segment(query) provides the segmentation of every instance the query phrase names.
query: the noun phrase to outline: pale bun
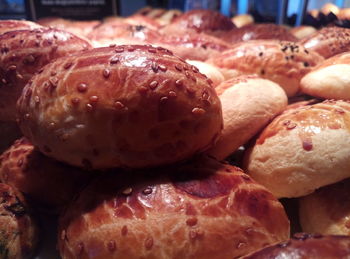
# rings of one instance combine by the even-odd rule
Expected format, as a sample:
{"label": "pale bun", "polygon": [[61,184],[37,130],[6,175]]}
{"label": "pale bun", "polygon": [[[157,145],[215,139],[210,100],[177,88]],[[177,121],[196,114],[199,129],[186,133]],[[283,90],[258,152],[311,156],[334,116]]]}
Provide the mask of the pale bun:
{"label": "pale bun", "polygon": [[15,30],[34,29],[42,27],[38,24],[30,21],[18,20],[0,20],[0,34],[6,33],[6,32]]}
{"label": "pale bun", "polygon": [[220,99],[222,106],[224,122],[224,128],[218,141],[207,153],[219,160],[223,160],[235,151],[241,146],[245,144],[265,126],[277,115],[281,113],[287,106],[287,96],[281,87],[274,82],[254,76],[246,75],[231,79],[220,84],[216,89]]}
{"label": "pale bun", "polygon": [[220,68],[226,79],[234,74],[256,74],[263,78],[268,79],[280,85],[285,91],[288,96],[294,96],[298,91],[301,78],[311,70],[311,68],[321,62],[324,59],[316,53],[305,49],[299,43],[289,42],[282,42],[271,40],[257,40],[253,41],[248,41],[235,44],[231,49],[223,52],[215,57],[208,60],[207,62]]}
{"label": "pale bun", "polygon": [[279,258],[302,259],[317,259],[321,258],[334,259],[345,259],[350,257],[350,252],[349,248],[350,244],[350,236],[336,236],[338,235],[323,236],[319,234],[314,235],[305,233],[297,233],[289,241],[280,243],[275,245],[264,248],[248,256],[243,257],[242,259],[275,259]]}
{"label": "pale bun", "polygon": [[307,49],[316,52],[325,58],[329,58],[338,54],[345,52],[350,51],[350,29],[346,28],[336,27],[325,27],[306,37],[299,42]]}
{"label": "pale bun", "polygon": [[324,14],[327,15],[331,13],[335,14],[333,15],[338,15],[340,11],[339,7],[336,5],[332,3],[327,3],[323,5],[320,11]]}
{"label": "pale bun", "polygon": [[12,146],[1,155],[0,172],[0,181],[6,184],[13,186],[24,194],[30,199],[36,207],[45,212],[52,213],[58,213],[67,205],[74,196],[92,177],[91,173],[64,164],[47,157],[42,154],[25,138],[21,138],[15,142]]}
{"label": "pale bun", "polygon": [[301,91],[309,95],[326,99],[341,99],[350,100],[350,80],[349,76],[350,70],[350,52],[346,52],[330,58],[324,61],[317,66],[312,69],[312,71],[304,76],[301,81]]}
{"label": "pale bun", "polygon": [[220,38],[223,40],[232,44],[239,42],[253,40],[267,39],[271,39],[285,41],[297,41],[297,38],[289,32],[289,30],[282,26],[274,24],[268,23],[262,24],[250,24],[240,28],[236,28],[224,33]]}
{"label": "pale bun", "polygon": [[340,10],[338,15],[337,15],[339,19],[348,20],[350,19],[350,8],[344,8],[340,9]]}
{"label": "pale bun", "polygon": [[329,186],[324,187],[309,195],[300,199],[300,208],[299,210],[301,226],[304,232],[315,233],[339,235],[346,235],[350,236],[350,212],[349,208],[350,194],[350,178],[343,181]]}
{"label": "pale bun", "polygon": [[[127,167],[136,168],[167,164],[189,158],[194,154],[205,150],[215,143],[222,129],[221,104],[209,80],[194,67],[181,60],[166,49],[137,45],[126,45],[95,49],[56,60],[45,67],[41,74],[34,76],[32,82],[26,86],[18,103],[20,126],[24,135],[45,154],[55,159],[75,166],[99,169],[118,167]],[[57,84],[51,85],[52,80]]]}
{"label": "pale bun", "polygon": [[239,168],[223,164],[211,159],[197,159],[184,165],[173,166],[156,171],[121,173],[113,173],[102,176],[90,184],[69,206],[60,220],[58,242],[60,254],[63,259],[82,257],[130,259],[137,258],[176,258],[180,259],[195,258],[208,259],[215,258],[222,259],[239,257],[267,245],[289,239],[289,221],[282,206],[275,197],[263,187],[252,180]]}
{"label": "pale bun", "polygon": [[0,254],[1,258],[22,259],[32,259],[38,245],[39,237],[39,229],[22,195],[19,191],[8,185],[0,183],[0,235],[1,247]]}
{"label": "pale bun", "polygon": [[316,32],[318,30],[315,27],[311,26],[301,25],[303,26],[298,26],[293,28],[288,31],[298,39],[300,39],[300,40],[305,38]]}
{"label": "pale bun", "polygon": [[254,179],[268,188],[272,193],[278,197],[297,197],[304,196],[323,186],[331,184],[350,177],[349,163],[350,155],[350,131],[349,127],[350,119],[350,103],[342,101],[325,101],[320,103],[288,110],[273,120],[262,132],[256,141],[254,146],[246,153],[245,162],[245,167],[247,171]]}
{"label": "pale bun", "polygon": [[217,86],[224,81],[224,77],[218,68],[213,65],[203,62],[196,60],[186,60],[186,62],[198,68],[201,73],[206,75],[208,78],[212,80],[214,88],[215,87]]}
{"label": "pale bun", "polygon": [[25,85],[31,78],[35,74],[45,65],[56,58],[69,55],[75,52],[91,48],[90,44],[86,41],[68,32],[49,28],[39,28],[41,29],[11,31],[0,35],[0,112],[0,121],[15,121],[16,106],[16,102],[20,95]]}
{"label": "pale bun", "polygon": [[252,15],[248,14],[243,14],[241,15],[237,15],[233,17],[232,18],[231,20],[237,28],[238,28],[254,23],[254,17]]}

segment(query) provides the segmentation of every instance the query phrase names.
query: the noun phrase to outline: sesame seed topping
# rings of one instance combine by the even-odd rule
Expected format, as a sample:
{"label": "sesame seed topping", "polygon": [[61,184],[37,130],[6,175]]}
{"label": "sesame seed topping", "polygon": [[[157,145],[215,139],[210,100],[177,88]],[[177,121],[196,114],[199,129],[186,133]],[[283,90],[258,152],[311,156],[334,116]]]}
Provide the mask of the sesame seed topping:
{"label": "sesame seed topping", "polygon": [[96,95],[92,96],[89,98],[90,101],[96,103],[98,100],[99,99],[98,96],[94,96]]}
{"label": "sesame seed topping", "polygon": [[124,51],[124,48],[123,47],[119,47],[115,49],[116,54],[117,53],[120,53]]}
{"label": "sesame seed topping", "polygon": [[79,98],[72,98],[71,101],[71,103],[75,105],[79,104],[80,100]]}
{"label": "sesame seed topping", "polygon": [[82,83],[77,86],[77,90],[82,93],[87,91],[87,84],[83,83]]}
{"label": "sesame seed topping", "polygon": [[103,71],[103,75],[106,79],[107,78],[110,76],[110,70],[108,69],[104,69]]}
{"label": "sesame seed topping", "polygon": [[161,64],[160,66],[159,64],[159,69],[164,72],[168,71],[167,70],[167,67],[166,66]]}
{"label": "sesame seed topping", "polygon": [[168,96],[171,97],[177,97],[177,96],[176,92],[172,91],[169,91]]}
{"label": "sesame seed topping", "polygon": [[119,58],[117,57],[112,57],[110,60],[110,64],[115,64],[119,62]]}
{"label": "sesame seed topping", "polygon": [[110,240],[107,245],[108,250],[111,252],[115,251],[116,249],[116,244],[114,240]]}
{"label": "sesame seed topping", "polygon": [[181,72],[183,68],[182,67],[180,64],[176,64],[175,67],[177,70]]}
{"label": "sesame seed topping", "polygon": [[147,188],[142,191],[142,192],[144,195],[148,195],[152,193],[152,188],[148,187]]}
{"label": "sesame seed topping", "polygon": [[86,105],[86,109],[89,113],[90,112],[93,110],[93,105],[89,103],[87,103]]}
{"label": "sesame seed topping", "polygon": [[156,81],[152,81],[149,85],[149,87],[153,90],[158,86],[158,82]]}
{"label": "sesame seed topping", "polygon": [[152,47],[148,49],[148,52],[152,53],[156,53],[156,49]]}
{"label": "sesame seed topping", "polygon": [[8,67],[8,71],[13,71],[17,69],[16,65],[11,65]]}
{"label": "sesame seed topping", "polygon": [[119,101],[116,101],[114,104],[114,108],[118,110],[120,110],[126,107],[125,106],[125,105]]}
{"label": "sesame seed topping", "polygon": [[183,81],[180,79],[179,79],[175,81],[175,85],[178,87],[184,86],[183,85]]}
{"label": "sesame seed topping", "polygon": [[168,97],[161,97],[160,99],[160,103],[163,104],[164,104],[168,101]]}
{"label": "sesame seed topping", "polygon": [[152,237],[148,237],[145,241],[145,247],[148,251],[149,250],[153,247],[153,238]]}
{"label": "sesame seed topping", "polygon": [[191,112],[195,115],[203,115],[206,111],[204,109],[196,107],[197,108],[192,109],[192,111]]}

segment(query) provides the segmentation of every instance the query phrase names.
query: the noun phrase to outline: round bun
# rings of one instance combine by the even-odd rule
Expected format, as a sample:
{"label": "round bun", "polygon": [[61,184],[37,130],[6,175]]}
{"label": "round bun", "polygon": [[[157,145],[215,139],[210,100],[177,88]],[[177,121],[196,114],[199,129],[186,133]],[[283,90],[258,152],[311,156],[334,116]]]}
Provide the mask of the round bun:
{"label": "round bun", "polygon": [[166,12],[156,19],[158,23],[159,23],[163,26],[167,25],[174,21],[176,18],[182,14],[182,11],[181,11],[177,9],[170,9],[172,10],[167,10]]}
{"label": "round bun", "polygon": [[323,5],[320,11],[324,14],[327,15],[331,13],[335,14],[333,15],[338,15],[338,14],[340,10],[338,6],[332,3],[327,3]]}
{"label": "round bun", "polygon": [[274,119],[264,130],[257,139],[255,144],[247,154],[245,161],[245,167],[250,175],[257,181],[265,186],[274,194],[278,197],[297,197],[304,196],[312,192],[317,188],[337,182],[346,178],[350,177],[350,170],[349,166],[350,154],[350,103],[342,101],[324,101],[324,102],[312,105],[304,106],[294,109],[290,109]]}
{"label": "round bun", "polygon": [[306,49],[311,50],[316,52],[325,58],[328,58],[341,53],[345,52],[350,51],[350,29],[338,27],[324,27],[307,37],[301,40],[300,42]]}
{"label": "round bun", "polygon": [[245,144],[265,126],[270,121],[277,115],[284,111],[287,105],[287,97],[282,88],[272,81],[249,75],[242,76],[225,81],[216,88],[218,94],[221,101],[224,121],[224,129],[217,143],[207,153],[219,160],[224,159],[235,151],[241,146]]}
{"label": "round bun", "polygon": [[350,53],[346,52],[335,56],[330,58],[319,64],[319,65],[312,69],[312,71],[304,76],[301,81],[301,91],[312,96],[319,97],[326,99],[341,99],[350,100],[350,80],[348,76],[350,72]]}
{"label": "round bun", "polygon": [[6,184],[0,183],[0,243],[1,247],[0,252],[0,257],[3,258],[19,259],[28,258],[32,258],[37,246],[39,231],[37,226],[30,213],[22,195],[18,191]]}
{"label": "round bun", "polygon": [[222,129],[221,104],[209,80],[194,67],[181,60],[166,49],[135,45],[126,45],[95,49],[59,59],[44,67],[43,72],[33,77],[31,83],[27,85],[18,103],[20,126],[24,135],[46,155],[75,166],[99,169],[118,167],[136,168],[162,165],[186,159],[196,153],[206,150],[214,144]]}
{"label": "round bun", "polygon": [[2,34],[11,31],[17,30],[34,29],[42,27],[38,24],[30,21],[18,20],[0,20],[0,34]]}
{"label": "round bun", "polygon": [[337,14],[338,19],[345,20],[349,20],[350,18],[350,8],[343,8],[341,9],[340,10],[338,16]]}
{"label": "round bun", "polygon": [[303,25],[302,26],[298,26],[293,28],[288,31],[298,39],[303,39],[309,36],[317,31],[316,27]]}
{"label": "round bun", "polygon": [[215,87],[219,85],[220,83],[224,81],[224,78],[222,74],[218,68],[210,64],[196,60],[186,60],[186,62],[198,68],[201,73],[206,75],[207,77],[213,81],[213,86]]}
{"label": "round bun", "polygon": [[41,29],[12,31],[0,35],[0,121],[14,121],[16,112],[16,102],[20,95],[25,85],[37,71],[52,60],[62,56],[66,56],[74,52],[90,48],[90,44],[86,41],[70,33],[56,29],[46,28]]}
{"label": "round bun", "polygon": [[228,32],[225,32],[220,38],[232,44],[238,42],[251,40],[268,39],[273,39],[287,41],[297,41],[297,38],[290,33],[285,27],[279,25],[266,23],[268,24],[250,24],[243,27],[234,29]]}
{"label": "round bun", "polygon": [[83,186],[88,182],[92,175],[88,172],[85,172],[76,168],[68,166],[45,156],[35,149],[33,145],[24,138],[20,138],[11,147],[2,154],[0,168],[0,181],[14,187],[23,193],[29,198],[42,210],[52,213],[57,213],[68,203],[79,190]]}
{"label": "round bun", "polygon": [[182,31],[193,31],[198,33],[202,32],[206,33],[213,34],[224,31],[228,31],[236,27],[231,20],[231,19],[225,16],[218,12],[211,10],[200,10],[196,9],[198,10],[193,10],[186,12],[178,17],[171,23],[163,28],[162,31],[164,32],[176,34]]}
{"label": "round bun", "polygon": [[305,259],[314,259],[325,258],[329,259],[350,258],[350,252],[349,248],[350,244],[350,236],[338,236],[334,235],[332,236],[312,235],[304,233],[297,233],[291,240],[271,246],[267,247],[248,256],[243,257],[242,259],[261,259],[282,258]]}
{"label": "round bun", "polygon": [[263,187],[253,181],[238,168],[220,163],[211,159],[199,159],[190,163],[172,169],[164,168],[157,172],[134,172],[131,177],[113,173],[97,179],[81,192],[78,198],[70,204],[60,221],[59,232],[59,248],[62,258],[90,257],[127,259],[140,258],[236,258],[267,245],[289,239],[289,222],[282,206],[275,197]]}
{"label": "round bun", "polygon": [[319,233],[327,235],[333,234],[334,235],[350,235],[350,213],[349,209],[350,193],[350,178],[341,182],[321,188],[312,194],[300,199],[300,207],[299,211],[300,217],[300,221],[302,229],[310,233]]}
{"label": "round bun", "polygon": [[248,14],[240,14],[242,15],[237,15],[232,18],[231,20],[237,28],[239,28],[247,25],[250,24],[254,23],[254,17],[252,15]]}
{"label": "round bun", "polygon": [[230,50],[225,51],[216,57],[208,60],[208,63],[213,64],[222,69],[222,72],[227,79],[234,74],[257,74],[261,77],[277,83],[284,89],[288,96],[293,96],[298,92],[300,79],[311,70],[311,68],[323,60],[323,58],[316,53],[306,50],[299,44],[292,42],[282,42],[271,40],[257,40],[255,41],[248,41],[235,44]]}

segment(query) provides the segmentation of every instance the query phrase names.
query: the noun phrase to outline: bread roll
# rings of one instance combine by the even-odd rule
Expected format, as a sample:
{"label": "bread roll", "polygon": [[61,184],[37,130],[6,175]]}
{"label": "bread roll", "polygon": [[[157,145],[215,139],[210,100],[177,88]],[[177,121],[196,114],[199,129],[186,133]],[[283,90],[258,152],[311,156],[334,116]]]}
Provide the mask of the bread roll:
{"label": "bread roll", "polygon": [[282,88],[271,81],[254,76],[245,75],[240,77],[231,79],[220,84],[216,89],[220,99],[222,106],[224,122],[224,129],[218,141],[207,153],[219,160],[224,159],[235,151],[241,146],[245,144],[255,135],[271,120],[285,109],[287,105],[287,97]]}
{"label": "bread roll", "polygon": [[257,74],[263,78],[268,79],[278,84],[284,89],[288,96],[292,96],[296,94],[299,88],[300,79],[312,69],[310,68],[321,62],[324,59],[316,53],[305,49],[299,44],[291,42],[280,42],[272,40],[258,40],[254,41],[249,41],[235,44],[230,50],[225,51],[216,57],[209,59],[208,63],[212,64],[222,69],[222,72],[227,80],[230,76],[240,74]]}
{"label": "bread roll", "polygon": [[182,11],[181,11],[177,9],[170,9],[172,10],[167,10],[166,12],[156,19],[158,23],[163,26],[167,25],[174,21],[176,18],[182,14]]}
{"label": "bread roll", "polygon": [[290,109],[274,119],[264,130],[257,139],[255,144],[246,155],[245,162],[245,167],[247,171],[254,179],[268,188],[272,193],[278,197],[297,197],[304,196],[323,186],[331,184],[350,177],[349,163],[350,155],[350,103],[342,101],[326,101],[315,105],[304,106],[294,109]]}
{"label": "bread roll", "polygon": [[290,33],[285,27],[279,25],[268,23],[264,24],[250,24],[240,28],[236,28],[226,32],[220,38],[232,44],[239,42],[251,40],[267,39],[271,39],[287,41],[297,41],[297,38]]}
{"label": "bread roll", "polygon": [[301,91],[312,96],[319,97],[326,99],[341,99],[350,100],[350,80],[348,76],[350,72],[350,53],[346,52],[335,56],[328,59],[321,63],[317,66],[312,69],[312,71],[304,76],[301,81]]}
{"label": "bread roll", "polygon": [[204,151],[213,145],[221,132],[222,124],[221,104],[209,80],[194,67],[179,59],[166,49],[147,46],[128,45],[96,49],[56,60],[45,67],[42,73],[34,76],[32,82],[27,85],[18,103],[20,126],[24,135],[46,155],[72,165],[94,169],[103,169],[117,167],[127,167],[136,168],[166,164],[186,159],[196,153]]}
{"label": "bread roll", "polygon": [[206,10],[193,10],[186,12],[178,17],[171,23],[163,28],[162,31],[167,33],[176,34],[183,31],[191,31],[199,33],[202,32],[210,34],[215,34],[224,31],[228,31],[236,27],[231,20],[227,17],[218,12],[211,10]]}
{"label": "bread roll", "polygon": [[0,20],[0,34],[6,33],[6,32],[15,30],[34,29],[42,27],[38,24],[30,21],[18,20]]}
{"label": "bread roll", "polygon": [[238,28],[254,23],[254,17],[252,15],[248,14],[241,14],[243,15],[238,15],[234,16],[231,20],[237,28]]}
{"label": "bread roll", "polygon": [[253,181],[238,168],[220,163],[211,159],[200,159],[178,167],[164,168],[157,172],[134,172],[131,177],[113,173],[103,176],[90,184],[70,205],[60,220],[58,248],[63,259],[80,257],[81,258],[172,258],[176,259],[197,258],[236,258],[264,246],[289,239],[289,222],[282,206],[266,189]]}
{"label": "bread roll", "polygon": [[[0,121],[15,121],[15,111],[16,102],[20,95],[25,85],[35,73],[39,71],[42,67],[51,61],[59,57],[68,55],[74,52],[90,48],[90,44],[86,41],[70,33],[56,29],[46,28],[41,29],[13,31],[0,35]],[[53,75],[56,72],[52,71]]]}
{"label": "bread roll", "polygon": [[350,235],[350,208],[349,204],[350,198],[350,178],[343,181],[329,186],[324,187],[309,195],[300,199],[300,207],[299,212],[301,225],[303,230],[312,233],[319,233],[327,235],[333,234],[334,235]]}
{"label": "bread roll", "polygon": [[219,85],[220,83],[224,81],[224,78],[222,74],[218,68],[210,64],[196,60],[186,60],[186,62],[198,68],[201,73],[204,74],[213,81],[213,86],[215,87]]}
{"label": "bread roll", "polygon": [[0,258],[22,259],[26,259],[32,258],[38,244],[39,234],[38,228],[30,213],[22,195],[18,191],[6,184],[0,183]]}
{"label": "bread roll", "polygon": [[315,27],[311,26],[301,25],[303,26],[298,26],[291,29],[288,31],[292,34],[298,39],[303,39],[316,32],[317,31]]}
{"label": "bread roll", "polygon": [[85,172],[76,168],[60,163],[43,155],[25,138],[21,138],[15,142],[12,146],[1,155],[0,174],[0,181],[14,187],[23,193],[33,201],[43,211],[51,213],[58,213],[68,203],[79,190],[83,186],[92,178],[91,172]]}
{"label": "bread roll", "polygon": [[340,9],[338,16],[337,14],[338,18],[338,19],[347,20],[349,20],[350,18],[350,8],[344,8]]}
{"label": "bread roll", "polygon": [[301,40],[300,43],[307,49],[316,52],[325,58],[328,58],[336,55],[337,54],[345,52],[350,51],[350,29],[337,27],[326,27],[319,30],[307,37]]}
{"label": "bread roll", "polygon": [[350,244],[350,237],[346,236],[332,236],[312,235],[304,233],[297,233],[291,240],[271,246],[262,249],[248,256],[243,257],[242,259],[261,259],[282,258],[305,259],[317,259],[321,258],[334,259],[345,259],[350,257],[350,252],[349,248]]}
{"label": "bread roll", "polygon": [[323,5],[320,11],[324,14],[327,15],[331,13],[335,14],[333,15],[338,15],[338,14],[340,10],[338,6],[332,3],[327,3]]}

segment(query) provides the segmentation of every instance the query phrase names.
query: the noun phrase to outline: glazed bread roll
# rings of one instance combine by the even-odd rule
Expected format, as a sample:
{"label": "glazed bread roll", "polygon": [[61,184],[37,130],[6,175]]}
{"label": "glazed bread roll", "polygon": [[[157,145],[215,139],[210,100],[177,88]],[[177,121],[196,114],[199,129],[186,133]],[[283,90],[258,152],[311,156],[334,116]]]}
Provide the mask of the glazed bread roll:
{"label": "glazed bread roll", "polygon": [[137,168],[167,164],[186,159],[196,153],[206,150],[214,144],[222,130],[221,104],[208,78],[199,72],[197,68],[186,63],[167,50],[159,47],[131,45],[95,49],[56,60],[45,67],[42,73],[34,76],[32,82],[27,85],[18,103],[19,113],[19,124],[24,135],[45,154],[55,159],[76,166],[97,169],[124,167]]}
{"label": "glazed bread roll", "polygon": [[0,258],[23,259],[27,259],[32,258],[38,244],[39,235],[39,231],[35,221],[30,213],[22,195],[15,189],[6,184],[0,183]]}
{"label": "glazed bread roll", "polygon": [[198,10],[193,10],[186,12],[178,17],[171,23],[163,28],[162,31],[168,33],[176,34],[182,31],[193,31],[198,33],[202,32],[210,34],[216,34],[224,31],[228,31],[236,27],[231,20],[227,17],[218,12],[211,10],[200,10],[196,9]]}
{"label": "glazed bread roll", "polygon": [[66,56],[74,52],[91,48],[90,44],[86,41],[70,33],[56,29],[46,28],[41,29],[13,31],[0,35],[0,121],[15,121],[16,107],[16,102],[20,95],[25,85],[34,74],[41,68],[52,60],[62,56]]}
{"label": "glazed bread roll", "polygon": [[300,199],[300,207],[299,211],[300,217],[300,221],[303,231],[306,231],[310,233],[319,233],[327,235],[333,234],[334,235],[350,235],[350,209],[349,205],[350,197],[350,178],[343,181],[329,186],[324,187],[309,195]]}
{"label": "glazed bread roll", "polygon": [[312,69],[310,68],[321,62],[324,59],[316,53],[305,49],[299,44],[292,42],[282,42],[271,40],[257,40],[255,41],[249,41],[235,44],[231,49],[223,52],[216,57],[209,59],[208,63],[212,64],[220,68],[225,78],[228,79],[239,74],[257,74],[263,78],[268,79],[280,85],[285,91],[288,96],[292,96],[296,94],[299,88],[300,79]]}
{"label": "glazed bread roll", "polygon": [[350,100],[350,80],[348,76],[350,72],[350,52],[346,52],[335,56],[328,59],[324,61],[317,66],[312,69],[312,71],[304,76],[301,81],[301,91],[312,96],[319,97],[326,99],[341,99]]}
{"label": "glazed bread roll", "polygon": [[224,78],[222,74],[218,68],[210,64],[196,60],[186,60],[186,62],[198,68],[201,73],[206,75],[207,77],[213,81],[213,86],[215,87],[219,85],[220,83],[224,81]]}
{"label": "glazed bread roll", "polygon": [[297,41],[297,38],[290,33],[285,27],[279,25],[268,23],[264,24],[250,24],[240,28],[236,28],[229,31],[222,35],[220,38],[232,44],[243,41],[253,40],[266,39],[271,39],[287,41]]}
{"label": "glazed bread roll", "polygon": [[0,160],[0,181],[14,187],[26,195],[37,206],[43,211],[51,213],[59,213],[65,205],[69,202],[82,186],[84,186],[92,177],[91,173],[72,167],[66,165],[56,161],[43,155],[25,138],[21,138],[15,142],[12,146],[1,155]]}
{"label": "glazed bread roll", "polygon": [[247,171],[255,180],[268,188],[272,193],[278,197],[297,197],[304,196],[323,186],[331,184],[350,177],[349,163],[350,155],[350,138],[349,134],[350,110],[350,103],[343,101],[325,101],[320,103],[288,110],[281,115],[275,118],[264,130],[257,139],[255,144],[247,153],[245,159],[245,167]]}
{"label": "glazed bread roll", "polygon": [[5,32],[17,30],[32,29],[40,28],[41,26],[38,24],[30,21],[18,20],[0,20],[0,34],[7,33]]}
{"label": "glazed bread roll", "polygon": [[62,258],[129,258],[172,258],[176,259],[197,258],[236,258],[267,245],[289,239],[289,222],[283,207],[273,195],[260,185],[251,180],[241,169],[209,159],[199,159],[185,165],[162,169],[158,172],[136,172],[127,178],[122,174],[111,173],[95,180],[69,206],[60,220],[58,236],[59,241],[58,246]]}
{"label": "glazed bread roll", "polygon": [[303,39],[316,32],[318,30],[315,27],[311,26],[301,25],[303,26],[298,26],[293,28],[288,31],[298,39]]}
{"label": "glazed bread roll", "polygon": [[287,105],[287,97],[282,88],[272,81],[260,78],[257,76],[246,75],[231,79],[220,84],[216,89],[221,101],[224,121],[224,129],[217,143],[207,153],[219,160],[223,160],[235,151],[241,146],[245,144],[255,135],[271,120],[285,109]]}
{"label": "glazed bread roll", "polygon": [[334,259],[345,259],[350,257],[350,252],[349,248],[350,244],[350,236],[336,236],[338,235],[323,236],[318,234],[316,235],[312,235],[304,233],[297,233],[290,241],[284,242],[271,246],[264,248],[254,253],[244,257],[241,259],[263,259],[282,258],[305,259],[317,259],[321,258]]}
{"label": "glazed bread roll", "polygon": [[238,28],[254,23],[254,17],[252,15],[248,14],[243,14],[241,15],[237,15],[233,17],[232,18],[231,20],[237,28]]}
{"label": "glazed bread roll", "polygon": [[340,53],[350,51],[350,29],[338,27],[324,27],[307,37],[301,40],[300,42],[306,49],[311,50],[316,52],[322,56],[327,59]]}

